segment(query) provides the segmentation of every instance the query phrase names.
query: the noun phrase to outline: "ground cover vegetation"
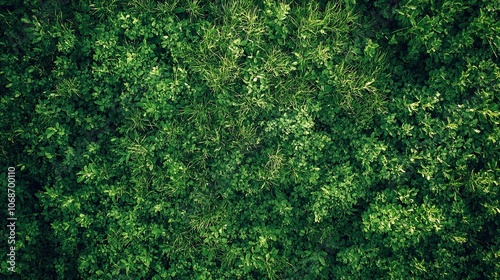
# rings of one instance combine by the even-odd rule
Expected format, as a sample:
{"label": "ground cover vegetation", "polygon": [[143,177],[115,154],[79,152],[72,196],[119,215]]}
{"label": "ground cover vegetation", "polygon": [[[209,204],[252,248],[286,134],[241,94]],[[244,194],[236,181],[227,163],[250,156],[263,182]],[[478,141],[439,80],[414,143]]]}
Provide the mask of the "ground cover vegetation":
{"label": "ground cover vegetation", "polygon": [[[91,0],[71,1],[2,1],[0,16],[0,88],[0,159],[2,184],[7,181],[7,166],[16,167],[17,255],[15,273],[9,272],[3,259],[1,275],[15,279],[495,279],[500,279],[499,109],[500,2],[496,0],[306,1]],[[7,242],[1,241],[2,252],[7,252]]]}

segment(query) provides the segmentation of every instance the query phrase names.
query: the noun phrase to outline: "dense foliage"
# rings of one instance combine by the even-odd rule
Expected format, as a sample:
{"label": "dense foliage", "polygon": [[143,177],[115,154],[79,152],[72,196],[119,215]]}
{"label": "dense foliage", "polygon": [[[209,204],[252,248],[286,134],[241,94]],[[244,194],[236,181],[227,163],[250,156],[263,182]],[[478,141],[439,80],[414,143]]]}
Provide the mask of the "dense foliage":
{"label": "dense foliage", "polygon": [[[220,1],[177,0],[3,1],[1,14],[0,99],[0,160],[2,182],[6,182],[7,166],[17,168],[17,210],[16,273],[10,273],[4,260],[0,275],[23,279],[393,279],[500,279],[500,145],[500,66],[500,2],[496,0],[342,1]],[[2,252],[7,252],[7,242],[1,241]]]}

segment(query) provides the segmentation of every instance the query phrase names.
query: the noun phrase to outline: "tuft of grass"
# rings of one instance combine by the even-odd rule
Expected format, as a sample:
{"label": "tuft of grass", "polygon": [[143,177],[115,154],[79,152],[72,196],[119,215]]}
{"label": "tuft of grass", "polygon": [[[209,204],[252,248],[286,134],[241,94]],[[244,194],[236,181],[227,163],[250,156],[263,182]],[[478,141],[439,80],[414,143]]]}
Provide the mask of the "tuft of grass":
{"label": "tuft of grass", "polygon": [[187,0],[186,6],[186,10],[188,13],[190,17],[190,18],[195,19],[203,15],[203,6],[199,0]]}

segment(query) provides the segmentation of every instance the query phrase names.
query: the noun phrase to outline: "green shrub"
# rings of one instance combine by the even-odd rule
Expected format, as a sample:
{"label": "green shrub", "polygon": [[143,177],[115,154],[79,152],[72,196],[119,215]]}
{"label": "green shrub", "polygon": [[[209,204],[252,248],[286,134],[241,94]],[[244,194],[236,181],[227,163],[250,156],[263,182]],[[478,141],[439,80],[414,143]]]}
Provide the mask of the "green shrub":
{"label": "green shrub", "polygon": [[23,279],[297,279],[371,279],[375,278],[428,279],[442,278],[495,279],[499,277],[499,153],[499,43],[498,6],[495,1],[350,1],[311,3],[304,1],[151,1],[32,1],[24,3],[3,0],[0,67],[0,112],[0,154],[2,170],[16,166],[18,219],[16,273],[9,273],[7,262],[2,263],[2,276]]}

